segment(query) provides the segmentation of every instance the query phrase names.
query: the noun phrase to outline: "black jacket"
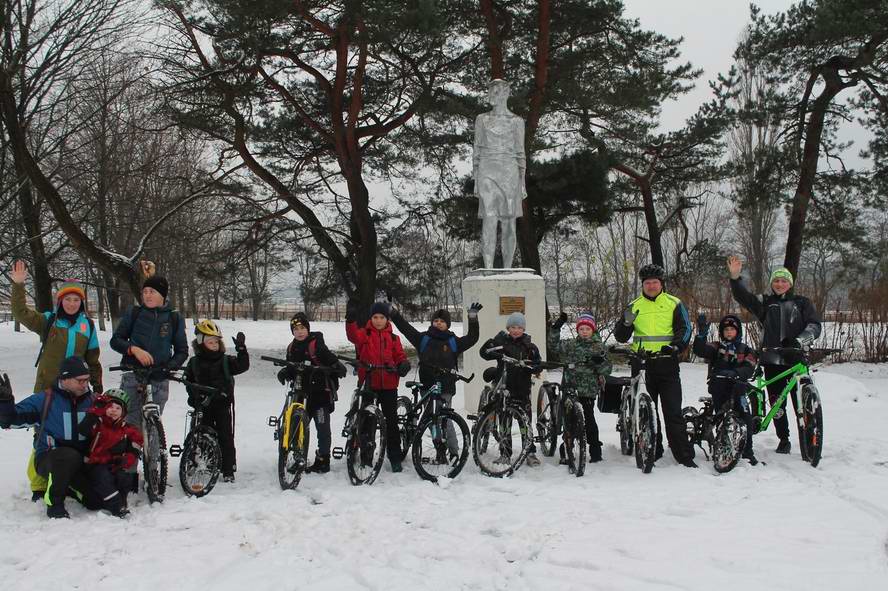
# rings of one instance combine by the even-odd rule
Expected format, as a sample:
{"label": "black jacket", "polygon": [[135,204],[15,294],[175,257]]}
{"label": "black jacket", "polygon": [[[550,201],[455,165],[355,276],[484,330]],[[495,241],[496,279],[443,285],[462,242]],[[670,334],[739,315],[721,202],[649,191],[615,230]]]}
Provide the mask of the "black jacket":
{"label": "black jacket", "polygon": [[[310,332],[308,337],[302,341],[294,340],[288,345],[286,359],[291,362],[302,363],[307,360],[316,366],[336,367],[340,369],[338,376],[317,371],[304,374],[309,381],[306,386],[308,397],[306,403],[310,412],[324,407],[331,413],[334,409],[334,394],[338,389],[338,377],[344,377],[347,372],[346,368],[326,346],[321,332]],[[286,368],[285,374],[290,379],[294,379],[297,372],[291,368]],[[314,358],[310,353],[310,348],[314,348]],[[315,345],[310,345],[313,341]]]}
{"label": "black jacket", "polygon": [[[505,366],[507,369],[506,386],[514,396],[522,398],[529,398],[532,374],[539,373],[540,369],[524,368],[508,366],[499,359],[500,354],[533,363],[537,363],[541,361],[540,353],[536,345],[532,343],[530,335],[526,334],[517,339],[513,338],[506,331],[502,331],[494,337],[485,342],[481,348],[480,354],[482,358],[490,360],[497,360],[497,366],[498,372],[502,372]],[[487,352],[489,349],[502,346],[501,350]]]}
{"label": "black jacket", "polygon": [[[762,348],[779,347],[784,339],[795,339],[805,344],[809,343],[818,338],[821,332],[821,322],[818,314],[810,300],[802,296],[797,295],[791,290],[780,296],[773,293],[756,296],[749,291],[741,278],[729,280],[734,299],[755,316],[763,327],[763,333],[760,345]],[[762,364],[775,365],[793,365],[788,361],[775,352],[763,352],[760,360]]]}
{"label": "black jacket", "polygon": [[[234,403],[234,381],[233,376],[246,372],[250,367],[249,355],[246,349],[240,351],[234,356],[225,354],[224,344],[220,343],[220,350],[215,352],[207,350],[204,346],[193,340],[192,345],[194,355],[186,366],[184,376],[186,380],[201,385],[219,389],[226,393],[228,398],[216,395],[212,402],[212,406],[220,406]],[[188,404],[194,407],[202,393],[193,392],[188,389]]]}
{"label": "black jacket", "polygon": [[754,373],[756,364],[756,356],[754,350],[742,342],[742,333],[738,332],[738,336],[732,341],[723,340],[707,343],[704,335],[698,335],[693,341],[693,350],[696,355],[706,360],[708,364],[708,374],[707,379],[710,393],[714,392],[720,386],[719,381],[729,382],[718,376],[735,377],[742,381],[748,381]]}
{"label": "black jacket", "polygon": [[[458,367],[458,356],[476,344],[479,337],[479,324],[477,318],[469,321],[469,331],[467,335],[458,338],[452,331],[441,331],[432,326],[422,333],[417,330],[396,311],[392,311],[391,320],[408,341],[412,344],[417,351],[419,360],[419,379],[425,387],[430,387],[437,381],[441,381],[443,393],[454,393],[456,380],[451,374],[442,375],[432,368],[454,369]],[[426,346],[421,347],[425,336]],[[456,344],[455,351],[451,346],[452,342]]]}

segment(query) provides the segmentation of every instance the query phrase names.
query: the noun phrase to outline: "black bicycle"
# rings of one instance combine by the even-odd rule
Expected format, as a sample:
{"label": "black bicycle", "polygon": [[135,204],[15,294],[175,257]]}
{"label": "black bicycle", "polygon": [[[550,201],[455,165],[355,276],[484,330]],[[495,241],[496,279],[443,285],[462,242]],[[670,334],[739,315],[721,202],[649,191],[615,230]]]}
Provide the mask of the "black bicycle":
{"label": "black bicycle", "polygon": [[[514,399],[506,386],[506,377],[510,368],[538,369],[538,366],[502,354],[499,358],[506,366],[502,372],[496,372],[495,368],[486,369],[484,378],[496,383],[485,387],[482,391],[478,415],[469,415],[469,419],[475,421],[471,434],[472,440],[473,459],[483,473],[488,476],[500,478],[512,475],[524,462],[533,444],[533,437],[530,428],[530,420],[522,403]],[[512,444],[516,438],[521,443],[516,455],[513,449]],[[494,370],[493,375],[488,374],[488,370]]]}
{"label": "black bicycle", "polygon": [[[414,467],[421,478],[436,483],[440,477],[455,478],[467,463],[470,443],[470,431],[467,422],[442,399],[442,383],[438,381],[424,391],[422,382],[408,381],[404,385],[412,390],[412,399],[402,395],[398,399],[398,425],[403,454],[405,458],[412,445],[412,456]],[[468,383],[473,380],[474,374],[467,378],[461,375],[454,369],[435,368],[434,371],[441,375],[451,374],[458,380]]]}
{"label": "black bicycle", "polygon": [[262,355],[260,359],[271,362],[276,366],[290,368],[296,376],[289,383],[283,406],[279,415],[268,417],[267,425],[274,428],[274,440],[277,441],[278,461],[277,468],[280,486],[284,491],[297,488],[307,464],[310,442],[310,421],[305,404],[308,394],[307,387],[312,373],[318,371],[328,374],[337,372],[339,368],[313,365],[309,360],[299,363]]}
{"label": "black bicycle", "polygon": [[168,468],[167,447],[165,433],[161,418],[159,405],[154,402],[152,381],[168,380],[173,370],[163,368],[121,365],[108,368],[110,371],[133,372],[137,382],[136,391],[143,403],[141,410],[142,415],[141,426],[143,437],[143,447],[142,458],[144,486],[150,503],[163,502],[167,486]]}
{"label": "black bicycle", "polygon": [[345,448],[336,447],[330,453],[336,460],[345,456],[350,480],[353,485],[371,485],[376,480],[384,462],[387,438],[386,433],[386,420],[381,410],[375,403],[376,393],[370,388],[371,378],[374,371],[398,373],[394,367],[383,365],[367,364],[357,359],[339,356],[336,357],[355,368],[365,368],[365,378],[354,391],[349,411],[345,414],[345,421],[341,435],[346,438]]}
{"label": "black bicycle", "polygon": [[190,382],[170,374],[169,379],[181,383],[187,387],[195,401],[194,409],[187,412],[184,445],[170,445],[169,453],[171,457],[180,457],[179,478],[181,486],[186,495],[200,497],[207,495],[214,487],[221,472],[222,454],[218,435],[215,429],[204,423],[205,410],[217,397],[228,398],[227,393],[219,389]]}
{"label": "black bicycle", "polygon": [[[566,370],[573,370],[579,366],[592,364],[543,362],[539,365],[544,369],[562,369],[561,383],[544,381],[540,388],[538,396],[537,439],[541,445],[543,456],[552,457],[558,445],[558,438],[561,434],[569,472],[579,477],[583,476],[586,462],[587,444],[585,425],[585,412],[580,401],[576,385],[571,382],[565,383]],[[605,360],[604,356],[596,355],[591,357],[589,361],[598,362]]]}
{"label": "black bicycle", "polygon": [[[714,408],[711,396],[707,395],[699,398],[703,405],[702,410],[689,406],[682,408],[682,415],[686,422],[689,443],[700,448],[707,460],[712,459],[716,472],[725,473],[733,469],[741,458],[746,445],[747,433],[746,423],[740,413],[735,409],[733,400],[728,400],[720,410]],[[745,403],[747,409],[749,404],[747,399]],[[709,450],[703,447],[704,442]],[[745,404],[742,399],[739,404]]]}

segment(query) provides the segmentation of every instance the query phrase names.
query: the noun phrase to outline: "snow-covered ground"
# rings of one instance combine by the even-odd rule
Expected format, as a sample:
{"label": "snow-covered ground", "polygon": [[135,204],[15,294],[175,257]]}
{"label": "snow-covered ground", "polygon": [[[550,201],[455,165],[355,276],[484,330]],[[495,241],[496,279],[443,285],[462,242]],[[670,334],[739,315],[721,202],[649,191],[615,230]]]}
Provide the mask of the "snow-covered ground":
{"label": "snow-covered ground", "polygon": [[[460,477],[442,486],[421,481],[407,463],[402,474],[385,469],[372,487],[351,487],[342,460],[326,476],[306,475],[296,491],[282,492],[277,485],[275,445],[265,418],[278,412],[283,394],[271,365],[258,359],[261,354],[281,355],[289,337],[286,322],[221,322],[226,335],[244,330],[254,366],[237,384],[238,482],[220,485],[205,499],[186,498],[177,484],[178,460],[171,460],[171,484],[165,504],[149,507],[143,494],[132,499],[133,515],[126,521],[85,511],[70,500],[71,521],[49,522],[42,504],[31,503],[24,470],[32,433],[21,430],[0,431],[0,577],[5,589],[146,589],[338,590],[343,589],[559,589],[749,589],[888,589],[888,367],[856,364],[826,367],[816,374],[825,409],[825,451],[817,470],[800,460],[795,440],[791,456],[776,456],[773,432],[756,437],[757,456],[768,465],[741,465],[727,475],[717,475],[698,453],[699,471],[678,466],[669,456],[659,461],[651,475],[640,474],[631,458],[620,456],[613,415],[599,416],[606,457],[578,480],[548,457],[538,469],[523,467],[508,481],[484,477],[470,460]],[[18,400],[25,396],[33,383],[37,336],[0,324],[0,370],[9,372]],[[185,412],[184,391],[175,383],[164,417],[171,443],[181,443]],[[686,405],[704,392],[704,366],[682,365]],[[341,442],[338,431],[354,377],[344,380],[334,424],[334,445]],[[332,346],[347,345],[341,324],[316,323]],[[103,363],[117,362],[103,334]],[[106,384],[115,385],[119,378],[106,372]]]}

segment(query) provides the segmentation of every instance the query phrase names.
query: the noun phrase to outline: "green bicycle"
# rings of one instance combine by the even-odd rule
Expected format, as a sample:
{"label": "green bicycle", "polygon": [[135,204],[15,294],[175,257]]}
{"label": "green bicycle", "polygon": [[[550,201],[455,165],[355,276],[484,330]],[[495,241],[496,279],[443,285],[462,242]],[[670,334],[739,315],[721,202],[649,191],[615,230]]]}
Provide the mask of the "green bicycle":
{"label": "green bicycle", "polygon": [[[754,376],[757,381],[747,390],[753,416],[752,426],[754,434],[765,431],[773,419],[786,410],[786,402],[790,395],[794,397],[801,455],[802,459],[815,467],[820,463],[823,445],[823,420],[821,399],[813,379],[814,368],[810,358],[812,353],[827,354],[838,351],[830,349],[804,349],[778,347],[762,349],[762,352],[774,352],[790,360],[798,360],[793,366],[769,379],[765,378],[762,366],[758,367]],[[767,385],[789,378],[780,395],[771,406],[770,410],[766,413],[765,406],[767,399]]]}

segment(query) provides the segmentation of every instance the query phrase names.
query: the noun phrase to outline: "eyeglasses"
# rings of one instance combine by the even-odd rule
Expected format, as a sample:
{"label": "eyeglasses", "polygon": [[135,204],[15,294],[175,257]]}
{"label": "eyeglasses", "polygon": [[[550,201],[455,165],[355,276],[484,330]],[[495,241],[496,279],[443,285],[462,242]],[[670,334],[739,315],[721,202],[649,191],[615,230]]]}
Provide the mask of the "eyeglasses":
{"label": "eyeglasses", "polygon": [[77,383],[81,384],[85,384],[89,383],[90,379],[90,377],[86,377],[82,378],[73,378]]}

